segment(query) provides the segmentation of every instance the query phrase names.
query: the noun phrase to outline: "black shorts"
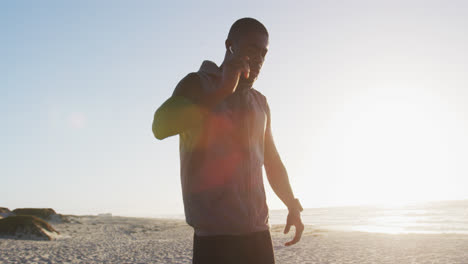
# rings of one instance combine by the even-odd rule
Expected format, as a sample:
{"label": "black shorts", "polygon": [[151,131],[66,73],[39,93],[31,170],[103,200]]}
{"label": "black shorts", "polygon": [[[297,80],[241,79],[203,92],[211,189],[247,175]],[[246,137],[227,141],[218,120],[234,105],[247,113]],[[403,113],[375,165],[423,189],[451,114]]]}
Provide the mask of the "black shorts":
{"label": "black shorts", "polygon": [[275,264],[272,242],[269,230],[238,236],[231,235],[209,236],[200,236],[194,235],[193,254],[193,264]]}

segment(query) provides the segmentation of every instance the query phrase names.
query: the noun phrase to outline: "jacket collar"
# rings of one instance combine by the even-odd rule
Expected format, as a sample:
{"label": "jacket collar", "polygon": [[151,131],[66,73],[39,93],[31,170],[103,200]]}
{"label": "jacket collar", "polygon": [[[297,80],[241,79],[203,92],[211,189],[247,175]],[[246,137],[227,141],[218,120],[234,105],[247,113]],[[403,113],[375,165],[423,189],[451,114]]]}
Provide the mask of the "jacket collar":
{"label": "jacket collar", "polygon": [[207,60],[205,60],[200,67],[199,71],[213,76],[218,77],[221,75],[221,70],[214,62]]}

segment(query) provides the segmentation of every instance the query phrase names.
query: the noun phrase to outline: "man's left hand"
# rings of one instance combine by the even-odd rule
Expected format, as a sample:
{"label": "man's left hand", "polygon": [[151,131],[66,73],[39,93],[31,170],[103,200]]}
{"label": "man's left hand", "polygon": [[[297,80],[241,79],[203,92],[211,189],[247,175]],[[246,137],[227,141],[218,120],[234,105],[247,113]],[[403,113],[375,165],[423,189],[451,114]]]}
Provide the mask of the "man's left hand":
{"label": "man's left hand", "polygon": [[284,234],[285,234],[289,233],[291,226],[295,226],[295,234],[294,239],[284,244],[286,245],[284,246],[290,246],[296,244],[300,239],[304,230],[304,225],[302,222],[300,215],[300,211],[296,210],[292,211],[289,211],[287,218],[287,222],[284,230]]}

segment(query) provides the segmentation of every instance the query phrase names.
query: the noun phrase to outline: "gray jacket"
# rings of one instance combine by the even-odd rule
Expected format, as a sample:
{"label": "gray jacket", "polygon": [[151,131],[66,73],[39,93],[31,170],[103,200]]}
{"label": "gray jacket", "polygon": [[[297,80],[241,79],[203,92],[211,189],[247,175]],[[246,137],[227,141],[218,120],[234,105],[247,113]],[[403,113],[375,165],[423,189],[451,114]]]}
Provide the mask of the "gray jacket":
{"label": "gray jacket", "polygon": [[[194,228],[196,234],[201,236],[218,235],[239,235],[268,229],[268,210],[264,188],[262,170],[264,159],[264,150],[265,132],[269,123],[269,109],[265,96],[253,88],[241,91],[237,91],[228,97],[208,113],[201,125],[180,134],[180,145],[181,179],[186,222]],[[216,64],[210,61],[204,61],[197,73],[201,82],[202,89],[209,91],[216,88],[221,76],[221,70]]]}

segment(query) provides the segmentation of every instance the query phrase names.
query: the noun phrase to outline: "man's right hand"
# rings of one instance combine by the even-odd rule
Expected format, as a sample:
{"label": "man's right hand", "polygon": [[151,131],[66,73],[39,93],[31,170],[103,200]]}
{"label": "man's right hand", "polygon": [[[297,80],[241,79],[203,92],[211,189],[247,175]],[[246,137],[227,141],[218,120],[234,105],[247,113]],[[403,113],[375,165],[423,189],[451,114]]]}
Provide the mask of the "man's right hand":
{"label": "man's right hand", "polygon": [[300,241],[303,232],[305,227],[304,226],[301,219],[300,212],[299,210],[292,210],[294,211],[289,211],[287,218],[287,222],[284,230],[284,234],[285,234],[289,233],[291,226],[295,226],[295,233],[294,238],[290,241],[285,243],[285,246],[290,246],[295,244]]}
{"label": "man's right hand", "polygon": [[226,92],[227,95],[234,93],[236,90],[242,73],[245,79],[249,78],[250,71],[249,62],[249,56],[238,56],[235,54],[231,54],[231,56],[225,60],[223,65],[221,83],[221,89]]}

